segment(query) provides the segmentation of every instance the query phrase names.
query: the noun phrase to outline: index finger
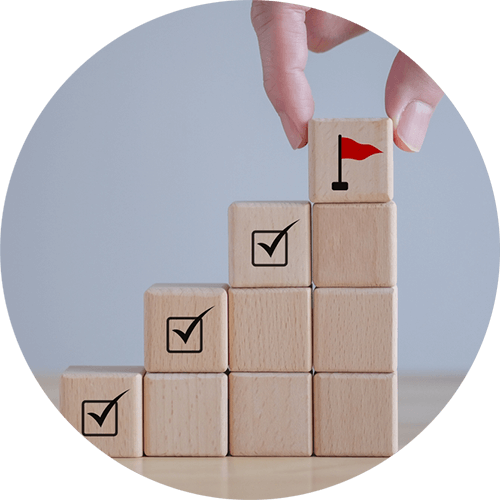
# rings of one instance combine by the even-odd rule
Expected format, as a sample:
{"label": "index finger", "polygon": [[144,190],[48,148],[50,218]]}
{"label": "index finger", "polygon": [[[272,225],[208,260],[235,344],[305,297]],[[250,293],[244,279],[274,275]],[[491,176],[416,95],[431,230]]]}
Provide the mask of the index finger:
{"label": "index finger", "polygon": [[308,121],[312,118],[314,110],[314,103],[310,87],[304,73],[308,55],[307,38],[307,32],[305,23],[307,7],[278,2],[258,1],[254,0],[251,11],[252,23],[257,34],[263,67],[264,88],[270,100],[281,119],[282,124],[291,146],[295,149],[303,147],[307,144],[307,131]]}

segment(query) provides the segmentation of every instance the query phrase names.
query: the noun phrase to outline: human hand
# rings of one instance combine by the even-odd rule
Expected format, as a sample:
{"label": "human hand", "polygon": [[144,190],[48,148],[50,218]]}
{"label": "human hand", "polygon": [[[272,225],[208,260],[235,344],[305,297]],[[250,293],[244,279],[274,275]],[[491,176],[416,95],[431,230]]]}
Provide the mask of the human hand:
{"label": "human hand", "polygon": [[[302,148],[307,144],[307,133],[308,121],[313,117],[314,103],[310,87],[304,74],[308,53],[308,49],[318,53],[327,51],[345,41],[364,33],[365,29],[344,19],[325,12],[310,8],[287,3],[253,0],[251,13],[252,23],[258,37],[263,69],[264,87],[269,98],[281,119],[284,130],[293,149]],[[437,105],[444,94],[434,81],[415,63],[400,51],[395,58],[386,83],[385,102],[387,115],[394,121],[394,142],[400,149],[410,152],[420,151],[432,115]]]}

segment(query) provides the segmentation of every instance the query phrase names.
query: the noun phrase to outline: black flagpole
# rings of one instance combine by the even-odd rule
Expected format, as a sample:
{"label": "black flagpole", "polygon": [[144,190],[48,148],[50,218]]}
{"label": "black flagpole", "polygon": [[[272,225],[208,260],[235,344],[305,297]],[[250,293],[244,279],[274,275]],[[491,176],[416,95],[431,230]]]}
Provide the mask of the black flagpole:
{"label": "black flagpole", "polygon": [[338,181],[332,183],[332,190],[348,190],[348,183],[346,182],[342,182],[342,135],[338,134]]}
{"label": "black flagpole", "polygon": [[342,137],[339,133],[338,138],[338,182],[342,184]]}

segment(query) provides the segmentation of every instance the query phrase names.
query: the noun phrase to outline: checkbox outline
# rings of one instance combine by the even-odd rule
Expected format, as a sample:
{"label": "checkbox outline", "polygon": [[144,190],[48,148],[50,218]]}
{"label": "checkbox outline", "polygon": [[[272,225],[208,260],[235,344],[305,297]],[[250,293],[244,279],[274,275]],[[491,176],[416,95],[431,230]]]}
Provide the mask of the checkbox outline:
{"label": "checkbox outline", "polygon": [[288,232],[286,232],[284,236],[285,254],[285,262],[276,264],[277,263],[255,263],[255,248],[256,244],[255,237],[258,234],[271,234],[269,233],[278,234],[282,231],[278,230],[254,230],[251,235],[252,237],[252,244],[251,248],[252,254],[252,265],[255,267],[286,267],[288,264]]}
{"label": "checkbox outline", "polygon": [[82,409],[82,435],[88,437],[113,437],[117,436],[118,432],[118,402],[114,403],[115,415],[115,433],[85,433],[85,417],[87,413],[85,411],[85,403],[99,403],[108,404],[113,400],[84,400],[81,405]]}
{"label": "checkbox outline", "polygon": [[170,349],[170,339],[169,341],[170,333],[170,321],[177,320],[188,320],[192,321],[196,319],[196,315],[192,317],[171,317],[167,318],[166,323],[166,349],[168,353],[175,354],[189,354],[187,353],[195,354],[203,352],[203,319],[201,319],[199,323],[200,333],[200,350],[176,350]]}

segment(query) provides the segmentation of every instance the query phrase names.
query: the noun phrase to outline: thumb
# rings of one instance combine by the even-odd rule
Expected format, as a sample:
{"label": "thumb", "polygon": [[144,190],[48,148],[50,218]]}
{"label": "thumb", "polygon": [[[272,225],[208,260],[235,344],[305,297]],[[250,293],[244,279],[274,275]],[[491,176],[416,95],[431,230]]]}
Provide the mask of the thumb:
{"label": "thumb", "polygon": [[416,152],[420,150],[422,145],[433,113],[444,93],[430,77],[412,60],[400,51],[394,61],[387,80],[385,97],[387,114],[394,122],[394,142],[400,149],[410,152]]}

